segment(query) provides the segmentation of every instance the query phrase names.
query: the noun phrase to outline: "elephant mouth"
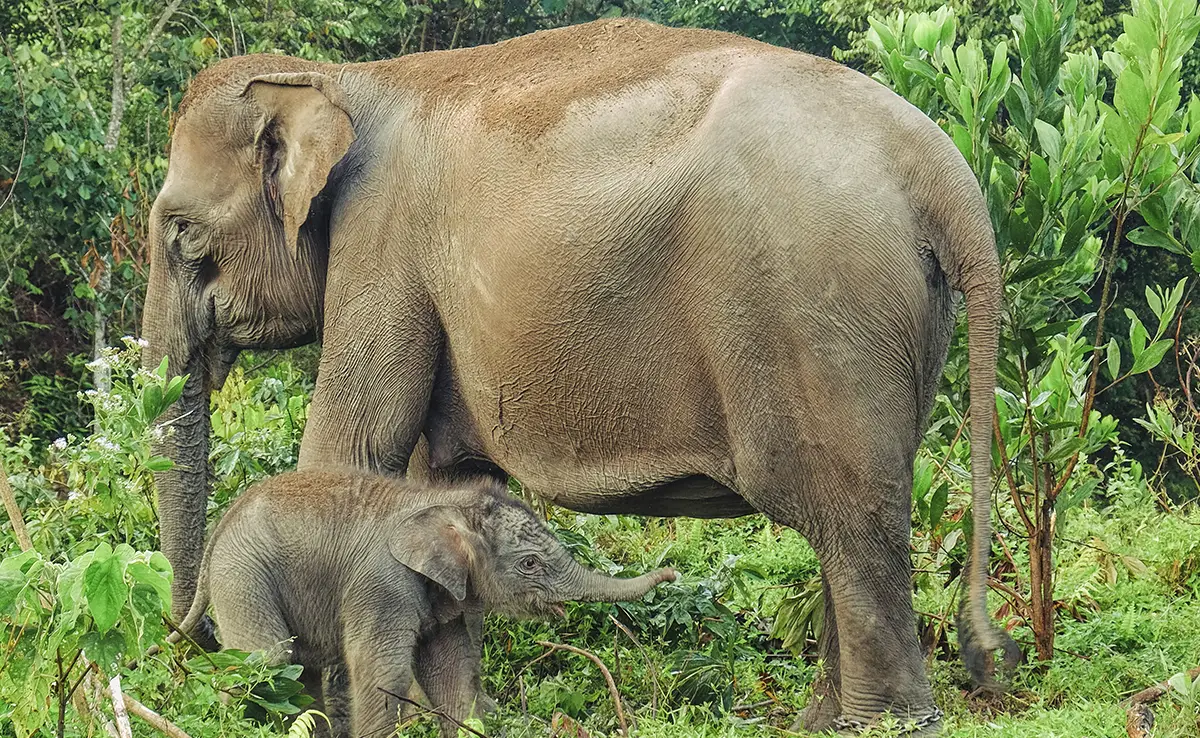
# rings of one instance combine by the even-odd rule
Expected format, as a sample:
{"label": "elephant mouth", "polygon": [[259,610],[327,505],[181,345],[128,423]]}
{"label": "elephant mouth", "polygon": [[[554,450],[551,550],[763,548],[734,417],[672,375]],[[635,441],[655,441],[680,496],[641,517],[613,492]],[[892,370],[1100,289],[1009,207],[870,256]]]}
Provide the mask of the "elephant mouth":
{"label": "elephant mouth", "polygon": [[562,604],[556,603],[551,603],[547,608],[551,614],[560,619],[565,618],[566,614],[565,608]]}

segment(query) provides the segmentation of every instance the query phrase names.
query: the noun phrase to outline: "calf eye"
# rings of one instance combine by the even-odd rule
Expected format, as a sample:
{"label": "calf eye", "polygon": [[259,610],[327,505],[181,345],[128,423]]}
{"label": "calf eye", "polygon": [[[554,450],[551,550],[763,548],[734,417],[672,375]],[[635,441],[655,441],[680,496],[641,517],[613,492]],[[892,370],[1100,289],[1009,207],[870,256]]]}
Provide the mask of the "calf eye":
{"label": "calf eye", "polygon": [[534,573],[540,569],[540,561],[536,556],[530,555],[523,558],[519,563],[519,567],[523,573]]}

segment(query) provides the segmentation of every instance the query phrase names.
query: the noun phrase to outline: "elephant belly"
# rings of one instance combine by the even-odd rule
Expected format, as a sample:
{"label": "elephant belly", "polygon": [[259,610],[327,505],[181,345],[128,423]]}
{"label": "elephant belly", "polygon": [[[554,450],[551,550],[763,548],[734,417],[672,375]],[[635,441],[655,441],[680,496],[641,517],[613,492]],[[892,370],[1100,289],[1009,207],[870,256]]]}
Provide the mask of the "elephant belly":
{"label": "elephant belly", "polygon": [[[734,470],[726,441],[721,399],[701,360],[680,361],[679,345],[666,342],[639,342],[635,348],[621,341],[622,330],[596,331],[550,372],[524,362],[497,376],[486,370],[496,355],[477,356],[467,363],[460,354],[441,371],[425,432],[431,469],[458,473],[501,472],[514,476],[535,493],[562,506],[583,512],[703,517],[730,517],[754,512],[735,489]],[[545,345],[522,352],[529,356],[549,350]],[[595,369],[602,359],[608,370]]]}
{"label": "elephant belly", "polygon": [[566,491],[553,495],[545,495],[555,503],[576,511],[598,514],[627,514],[668,517],[725,518],[747,515],[757,512],[742,496],[732,489],[710,478],[700,475],[692,475],[685,478],[663,482],[638,491],[622,494],[590,494],[577,491]]}

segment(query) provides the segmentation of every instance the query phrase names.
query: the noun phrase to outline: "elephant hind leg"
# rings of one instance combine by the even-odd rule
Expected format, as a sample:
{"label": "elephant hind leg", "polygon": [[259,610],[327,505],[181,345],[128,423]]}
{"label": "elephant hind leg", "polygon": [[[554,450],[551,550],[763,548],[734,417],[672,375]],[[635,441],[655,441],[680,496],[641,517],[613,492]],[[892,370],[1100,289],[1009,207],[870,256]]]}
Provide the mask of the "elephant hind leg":
{"label": "elephant hind leg", "polygon": [[[829,612],[836,617],[825,627],[837,629],[821,646],[838,654],[825,689],[833,688],[842,721],[869,723],[888,711],[901,720],[922,720],[936,713],[917,637],[911,596],[910,521],[912,451],[880,429],[873,433],[849,434],[840,442],[828,441],[796,449],[790,460],[782,453],[762,453],[738,465],[739,473],[756,474],[755,461],[763,462],[755,476],[744,477],[747,498],[775,521],[795,528],[807,538],[820,559]],[[827,720],[831,707],[818,697],[809,716],[818,723]]]}
{"label": "elephant hind leg", "polygon": [[274,589],[264,576],[238,572],[224,578],[219,593],[213,595],[213,610],[219,629],[221,643],[225,648],[246,651],[266,651],[270,663],[290,663],[293,659],[292,634],[284,619]]}
{"label": "elephant hind leg", "polygon": [[841,713],[840,693],[841,689],[840,656],[836,615],[827,577],[821,575],[824,613],[822,630],[818,638],[818,658],[822,665],[822,670],[813,686],[812,696],[808,704],[792,726],[792,731],[820,732],[832,729],[836,719]]}

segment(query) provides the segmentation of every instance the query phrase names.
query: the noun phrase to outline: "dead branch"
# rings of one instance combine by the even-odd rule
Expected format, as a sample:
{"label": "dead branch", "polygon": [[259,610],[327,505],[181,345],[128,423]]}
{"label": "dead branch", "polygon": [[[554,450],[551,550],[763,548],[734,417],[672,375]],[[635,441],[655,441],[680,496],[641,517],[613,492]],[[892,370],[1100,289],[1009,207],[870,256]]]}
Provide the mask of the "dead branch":
{"label": "dead branch", "polygon": [[627,636],[643,656],[652,682],[653,688],[651,695],[651,717],[657,717],[657,700],[660,687],[657,675],[657,670],[645,649],[632,632],[622,623],[610,614],[609,618],[619,630]]}
{"label": "dead branch", "polygon": [[430,714],[449,721],[455,724],[460,730],[464,730],[480,738],[489,738],[485,734],[469,726],[450,716],[440,709],[435,707],[427,707],[419,702],[408,697],[399,695],[383,688],[377,688],[383,693],[400,701],[413,706],[424,714]]}
{"label": "dead branch", "polygon": [[1125,726],[1128,738],[1152,738],[1152,731],[1154,724],[1154,716],[1149,706],[1145,704],[1139,704],[1128,707]]}
{"label": "dead branch", "polygon": [[20,154],[8,193],[0,204],[0,211],[4,208],[12,198],[19,180],[21,173],[28,140],[29,128],[28,114],[22,79],[14,56],[5,36],[0,33],[0,41],[3,45],[7,56],[12,66],[12,71],[21,102],[23,122],[23,135]]}
{"label": "dead branch", "polygon": [[[1129,705],[1126,711],[1126,733],[1129,738],[1151,738],[1155,718],[1150,706],[1173,689],[1168,680],[1164,680],[1131,696],[1127,701]],[[1200,666],[1186,671],[1187,680],[1195,680],[1200,674]]]}
{"label": "dead branch", "polygon": [[3,500],[17,542],[23,552],[32,549],[32,542],[25,525],[21,511],[16,501],[14,493],[8,481],[6,469],[2,458],[0,458],[0,496]]}
{"label": "dead branch", "polygon": [[[1128,700],[1131,705],[1148,704],[1152,704],[1172,689],[1168,681],[1164,680],[1131,696]],[[1189,680],[1195,680],[1200,674],[1200,667],[1196,667],[1186,672],[1186,675]]]}
{"label": "dead branch", "polygon": [[610,672],[601,660],[591,652],[573,646],[543,641],[537,641],[538,645],[553,650],[563,650],[583,656],[592,661],[599,669],[604,677],[613,700],[620,727],[621,735],[629,736],[627,721],[625,717],[620,695]]}
{"label": "dead branch", "polygon": [[161,33],[170,19],[182,4],[183,0],[172,0],[165,8],[163,12],[159,17],[156,23],[144,41],[137,55],[136,61],[140,61],[146,57]]}
{"label": "dead branch", "polygon": [[156,730],[169,738],[191,738],[188,734],[170,721],[163,717],[140,702],[126,695],[124,697],[125,705],[129,713],[138,717]]}
{"label": "dead branch", "polygon": [[120,680],[120,676],[115,676],[110,680],[107,692],[111,699],[115,715],[118,732],[121,738],[132,738],[132,730],[126,708],[124,695],[121,689]]}
{"label": "dead branch", "polygon": [[71,60],[62,30],[55,0],[47,0],[46,6],[50,11],[56,38],[67,72],[75,86],[81,93],[86,108],[97,125],[102,124],[86,92],[80,83]]}

